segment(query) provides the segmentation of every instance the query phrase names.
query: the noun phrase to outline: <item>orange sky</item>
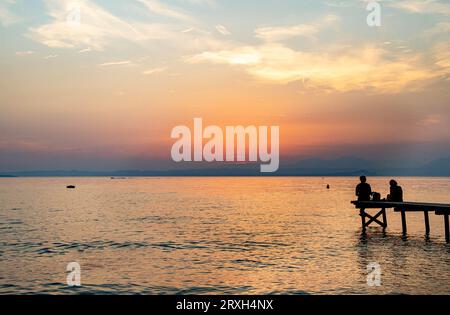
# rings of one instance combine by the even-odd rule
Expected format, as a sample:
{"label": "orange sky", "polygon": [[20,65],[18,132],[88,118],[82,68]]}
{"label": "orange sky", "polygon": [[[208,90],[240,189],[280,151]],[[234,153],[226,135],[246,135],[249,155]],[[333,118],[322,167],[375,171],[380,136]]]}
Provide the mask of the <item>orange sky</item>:
{"label": "orange sky", "polygon": [[378,158],[391,154],[390,146],[405,147],[416,152],[431,148],[428,159],[450,154],[446,148],[450,142],[450,88],[449,22],[450,5],[436,1],[424,10],[417,1],[409,1],[409,7],[387,3],[383,5],[383,26],[373,29],[366,24],[367,13],[363,1],[348,1],[341,7],[330,6],[327,1],[289,1],[277,6],[275,1],[268,1],[255,10],[258,2],[228,3],[213,0],[193,2],[141,0],[119,5],[96,1],[78,1],[82,21],[78,25],[67,24],[67,14],[71,12],[70,1],[38,1],[29,9],[20,0],[0,5],[2,44],[0,51],[0,131],[0,169],[45,168],[55,165],[65,168],[96,168],[101,158],[105,167],[127,167],[127,161],[137,159],[147,161],[146,167],[151,168],[168,159],[172,142],[170,130],[178,124],[192,125],[193,117],[202,117],[205,125],[280,125],[281,155],[294,159],[306,156],[373,156],[370,146],[378,149]]}

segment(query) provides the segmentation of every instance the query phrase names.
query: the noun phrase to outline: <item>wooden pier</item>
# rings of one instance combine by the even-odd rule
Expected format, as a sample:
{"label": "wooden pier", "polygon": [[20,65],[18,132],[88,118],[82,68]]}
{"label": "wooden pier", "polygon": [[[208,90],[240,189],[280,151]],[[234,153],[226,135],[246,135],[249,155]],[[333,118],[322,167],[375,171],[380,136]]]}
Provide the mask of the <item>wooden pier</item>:
{"label": "wooden pier", "polygon": [[[426,235],[429,236],[430,231],[429,216],[429,212],[433,212],[437,215],[443,216],[446,242],[450,242],[449,218],[450,212],[450,205],[448,204],[427,203],[415,202],[401,202],[379,201],[352,201],[356,208],[360,210],[360,214],[362,221],[363,233],[371,223],[376,223],[385,229],[387,226],[387,222],[386,209],[393,208],[395,212],[400,212],[401,214],[403,235],[406,236],[407,232],[406,212],[424,212],[424,219]],[[367,209],[381,209],[374,215],[367,213]]]}

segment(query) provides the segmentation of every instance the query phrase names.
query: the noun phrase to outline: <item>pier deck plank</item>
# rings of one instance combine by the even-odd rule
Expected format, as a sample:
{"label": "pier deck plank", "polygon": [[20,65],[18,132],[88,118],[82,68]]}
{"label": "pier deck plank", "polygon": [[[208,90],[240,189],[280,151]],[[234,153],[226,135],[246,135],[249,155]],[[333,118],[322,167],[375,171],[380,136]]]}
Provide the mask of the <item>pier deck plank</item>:
{"label": "pier deck plank", "polygon": [[443,214],[450,213],[450,204],[433,203],[419,202],[402,202],[380,201],[352,201],[351,203],[355,205],[359,209],[363,208],[367,209],[374,208],[392,208],[403,209],[406,211],[436,211]]}

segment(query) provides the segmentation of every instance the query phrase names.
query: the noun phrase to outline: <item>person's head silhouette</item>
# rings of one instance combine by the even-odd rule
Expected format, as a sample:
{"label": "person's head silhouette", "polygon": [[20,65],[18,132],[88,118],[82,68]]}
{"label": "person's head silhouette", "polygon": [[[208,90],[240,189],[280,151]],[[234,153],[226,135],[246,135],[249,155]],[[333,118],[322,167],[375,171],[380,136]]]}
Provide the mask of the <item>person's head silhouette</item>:
{"label": "person's head silhouette", "polygon": [[390,181],[390,186],[394,186],[393,187],[398,185],[396,181],[393,179],[391,180]]}
{"label": "person's head silhouette", "polygon": [[360,179],[361,183],[365,183],[367,181],[366,176],[360,176]]}

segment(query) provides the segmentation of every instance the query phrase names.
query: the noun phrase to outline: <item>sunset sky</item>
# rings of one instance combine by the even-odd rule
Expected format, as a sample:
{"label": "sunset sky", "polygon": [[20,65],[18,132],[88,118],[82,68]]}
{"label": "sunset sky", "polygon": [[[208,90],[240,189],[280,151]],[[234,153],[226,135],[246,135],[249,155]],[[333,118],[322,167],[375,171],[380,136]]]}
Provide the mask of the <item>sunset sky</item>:
{"label": "sunset sky", "polygon": [[170,165],[171,129],[177,125],[192,125],[194,117],[202,117],[205,125],[280,125],[281,158],[293,160],[309,157],[329,158],[351,156],[371,159],[410,159],[419,162],[450,155],[450,2],[441,0],[381,1],[382,26],[370,28],[366,22],[366,1],[358,0],[337,1],[325,0],[114,0],[45,0],[41,1],[1,0],[0,5],[0,171],[51,169],[111,170],[118,169],[154,169]]}

